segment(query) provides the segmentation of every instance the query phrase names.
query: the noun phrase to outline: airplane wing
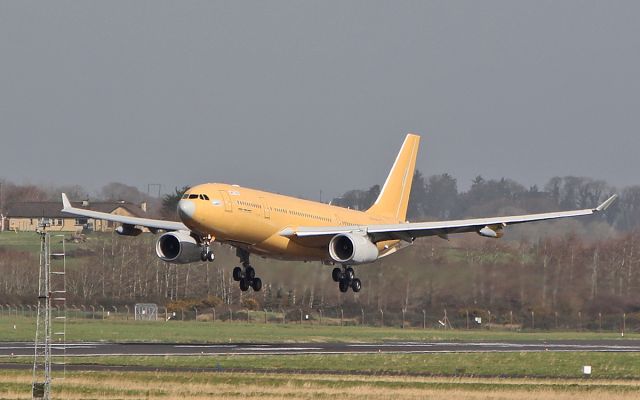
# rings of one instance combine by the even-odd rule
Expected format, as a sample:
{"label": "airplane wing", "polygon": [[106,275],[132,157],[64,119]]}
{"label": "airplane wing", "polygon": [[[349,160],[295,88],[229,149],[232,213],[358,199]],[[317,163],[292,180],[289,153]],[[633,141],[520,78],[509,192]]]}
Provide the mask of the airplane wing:
{"label": "airplane wing", "polygon": [[596,208],[590,209],[511,216],[472,219],[398,224],[388,224],[353,226],[311,227],[288,228],[281,231],[280,235],[294,239],[298,238],[302,240],[309,239],[320,239],[324,237],[328,239],[337,234],[352,232],[360,232],[368,234],[373,243],[388,240],[403,240],[411,243],[415,238],[436,235],[445,237],[449,234],[469,232],[475,232],[488,237],[502,237],[502,229],[509,225],[546,220],[550,220],[596,214],[605,210],[616,200],[617,195],[613,195]]}
{"label": "airplane wing", "polygon": [[62,212],[73,215],[90,218],[116,222],[125,225],[145,227],[154,230],[176,231],[177,230],[190,230],[184,224],[177,222],[125,216],[77,208],[73,207],[65,193],[62,193],[62,197],[63,207]]}

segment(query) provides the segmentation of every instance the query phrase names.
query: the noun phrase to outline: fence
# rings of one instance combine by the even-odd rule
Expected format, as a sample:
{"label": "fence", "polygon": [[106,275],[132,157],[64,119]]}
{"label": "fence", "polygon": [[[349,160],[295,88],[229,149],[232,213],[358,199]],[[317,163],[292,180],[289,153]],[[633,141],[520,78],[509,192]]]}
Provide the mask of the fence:
{"label": "fence", "polygon": [[[214,322],[302,324],[321,325],[349,326],[391,327],[421,329],[495,329],[521,331],[558,330],[593,331],[640,332],[640,313],[619,313],[585,312],[569,313],[557,311],[538,312],[534,311],[517,312],[513,311],[496,311],[473,309],[463,309],[435,314],[426,310],[400,309],[342,308],[338,306],[309,309],[295,308],[283,308],[256,310],[234,307],[170,309],[159,305],[155,319],[162,321],[189,321]],[[135,320],[135,305],[114,306],[88,305],[71,305],[67,310],[67,316],[71,319],[112,320]],[[0,317],[36,317],[37,305],[0,304]]]}

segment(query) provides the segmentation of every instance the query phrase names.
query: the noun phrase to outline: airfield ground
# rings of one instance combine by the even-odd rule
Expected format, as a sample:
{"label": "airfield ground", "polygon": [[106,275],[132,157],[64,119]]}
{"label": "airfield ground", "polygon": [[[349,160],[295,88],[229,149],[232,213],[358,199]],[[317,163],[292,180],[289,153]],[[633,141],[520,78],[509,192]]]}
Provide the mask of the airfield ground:
{"label": "airfield ground", "polygon": [[[636,380],[640,386],[640,353],[558,352],[545,352],[529,353],[521,352],[487,353],[401,354],[342,354],[280,355],[215,355],[155,356],[122,355],[85,357],[66,357],[69,371],[90,370],[100,370],[146,372],[152,371],[175,372],[213,372],[258,373],[386,375],[399,376],[512,378],[559,379],[583,378],[582,368],[585,364],[592,366],[591,379],[605,379]],[[0,358],[0,366],[3,370],[30,368],[32,357],[4,357]]]}
{"label": "airfield ground", "polygon": [[[344,397],[374,399],[409,398],[488,399],[520,398],[561,399],[640,398],[640,352],[632,351],[619,352],[545,351],[531,352],[516,351],[512,352],[464,352],[429,354],[339,354],[132,356],[66,357],[69,364],[65,380],[54,382],[54,393],[56,398],[164,398],[213,398],[230,399],[254,397],[300,399]],[[185,321],[153,322],[71,319],[68,326],[69,341],[205,343],[377,343],[389,341],[533,341],[578,339],[587,342],[607,341],[624,343],[640,339],[638,334],[621,336],[614,332],[539,332],[434,330],[293,324],[259,324]],[[31,357],[0,357],[0,398],[30,398]],[[0,317],[0,342],[33,340],[34,319],[15,315]],[[592,365],[593,373],[590,378],[583,378],[582,365]]]}
{"label": "airfield ground", "polygon": [[[374,400],[391,399],[545,399],[631,399],[640,398],[638,382],[613,380],[568,380],[452,378],[342,375],[307,375],[244,373],[139,372],[87,372],[68,373],[65,379],[54,383],[53,392],[54,398],[77,399],[135,399],[148,398],[171,399],[238,399],[242,398],[295,399],[341,398]],[[4,371],[0,376],[0,397],[15,399],[30,399],[31,374],[26,371]]]}
{"label": "airfield ground", "polygon": [[[581,331],[534,331],[486,330],[475,329],[469,330],[421,329],[417,328],[405,329],[390,327],[320,325],[312,322],[279,324],[271,323],[220,322],[182,321],[142,321],[124,320],[122,315],[117,319],[69,319],[67,326],[67,341],[148,342],[193,343],[293,343],[326,342],[377,343],[387,341],[433,341],[437,340],[456,341],[487,340],[493,341],[502,340],[528,341],[535,340],[640,340],[640,334],[627,332],[622,339],[620,332],[606,331],[599,332]],[[35,333],[35,318],[23,316],[9,316],[5,314],[0,319],[0,341],[32,341]]]}

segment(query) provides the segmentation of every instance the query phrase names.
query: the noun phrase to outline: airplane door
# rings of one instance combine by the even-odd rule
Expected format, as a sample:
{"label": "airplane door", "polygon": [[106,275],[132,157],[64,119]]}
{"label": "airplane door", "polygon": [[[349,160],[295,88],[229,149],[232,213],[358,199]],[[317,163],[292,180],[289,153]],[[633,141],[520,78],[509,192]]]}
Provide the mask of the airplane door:
{"label": "airplane door", "polygon": [[263,214],[265,219],[270,219],[270,211],[269,205],[265,198],[263,198],[261,197],[260,199],[263,210]]}
{"label": "airplane door", "polygon": [[232,205],[231,200],[229,194],[225,191],[220,191],[224,204],[225,211],[228,212],[232,212]]}

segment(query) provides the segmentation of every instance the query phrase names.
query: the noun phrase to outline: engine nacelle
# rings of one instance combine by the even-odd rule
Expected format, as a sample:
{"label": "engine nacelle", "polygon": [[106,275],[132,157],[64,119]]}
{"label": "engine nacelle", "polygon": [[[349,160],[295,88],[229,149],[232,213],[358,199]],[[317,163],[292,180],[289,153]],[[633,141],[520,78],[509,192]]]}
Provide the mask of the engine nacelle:
{"label": "engine nacelle", "polygon": [[332,259],[336,262],[350,265],[370,263],[376,260],[380,254],[375,244],[371,242],[367,236],[350,233],[345,233],[334,236],[329,243],[329,253]]}
{"label": "engine nacelle", "polygon": [[125,224],[116,228],[115,231],[117,234],[125,236],[137,236],[141,234],[142,230],[131,225],[129,225]]}
{"label": "engine nacelle", "polygon": [[159,237],[156,243],[156,253],[159,258],[166,262],[178,264],[183,264],[201,261],[201,254],[202,248],[192,236],[184,232],[177,231],[175,232],[169,232],[164,234]]}

